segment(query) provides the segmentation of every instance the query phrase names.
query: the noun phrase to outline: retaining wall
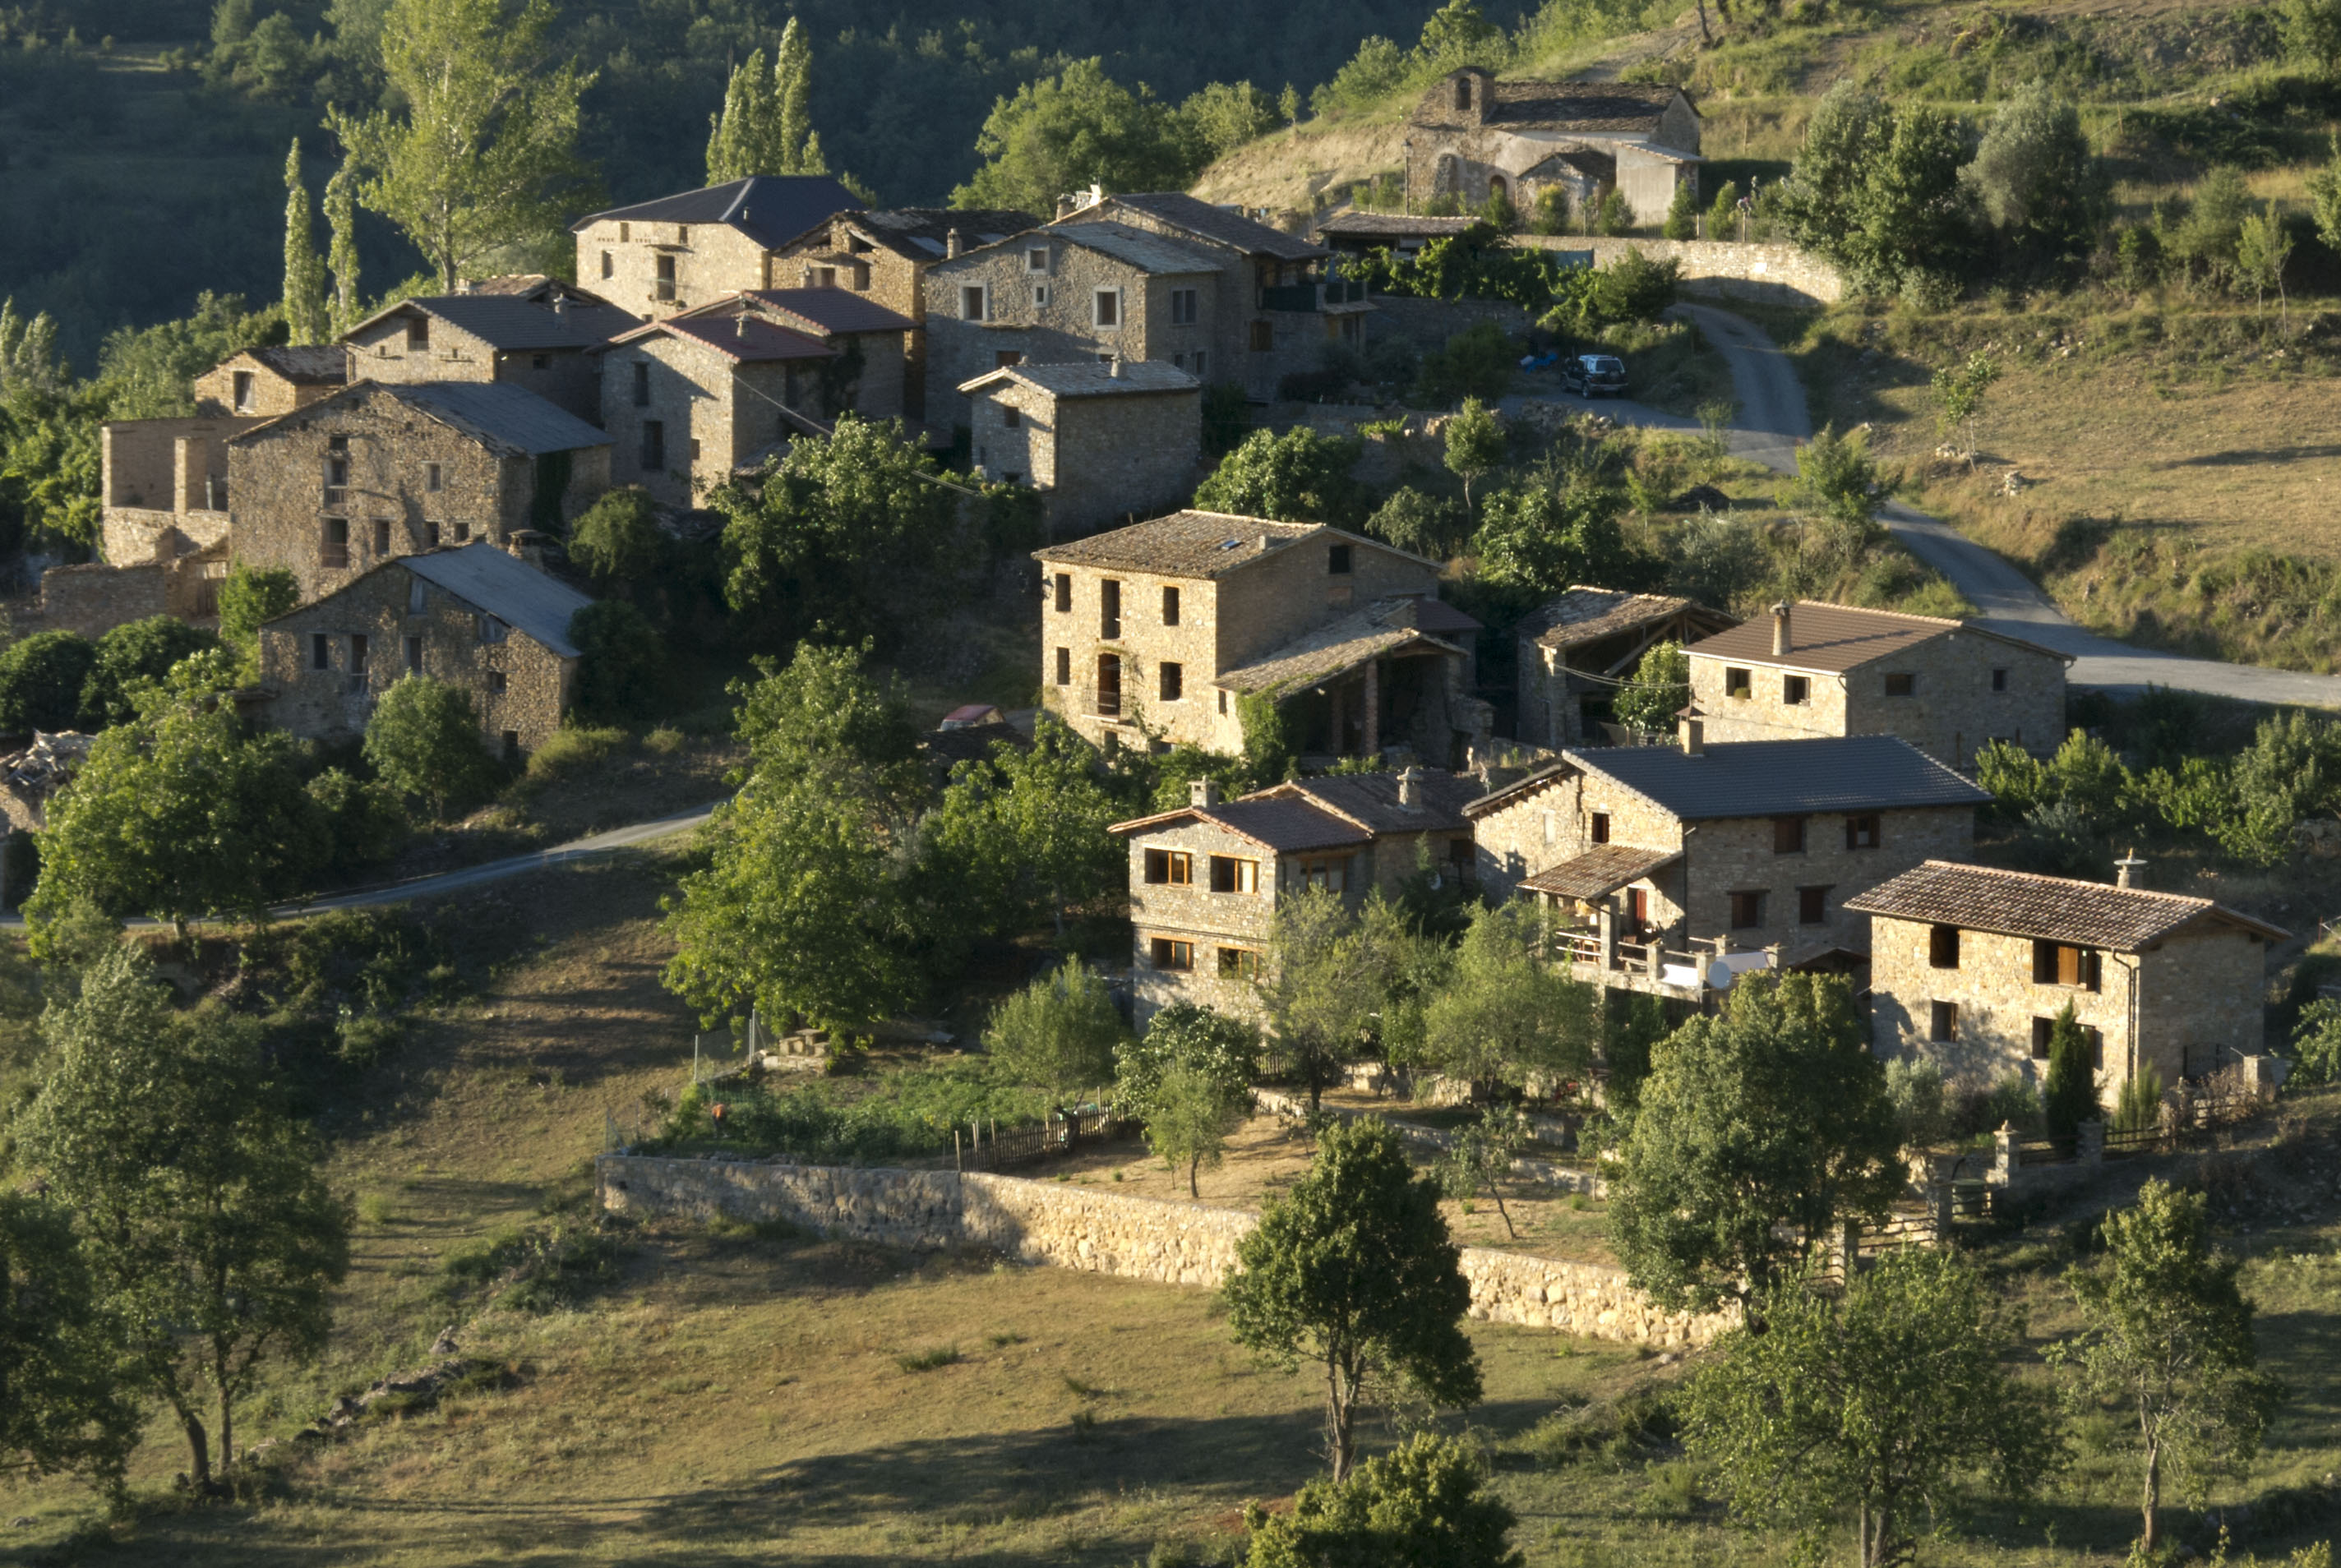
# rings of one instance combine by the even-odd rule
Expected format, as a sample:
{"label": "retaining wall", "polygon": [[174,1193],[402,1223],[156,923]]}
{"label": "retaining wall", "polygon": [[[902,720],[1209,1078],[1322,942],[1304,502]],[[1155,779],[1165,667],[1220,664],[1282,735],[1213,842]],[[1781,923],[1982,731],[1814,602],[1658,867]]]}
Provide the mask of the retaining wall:
{"label": "retaining wall", "polygon": [[[755,1221],[781,1220],[832,1236],[923,1250],[983,1248],[1013,1259],[1159,1283],[1216,1287],[1237,1266],[1237,1245],[1257,1221],[1249,1212],[1144,1199],[1081,1186],[989,1174],[808,1166],[608,1155],[596,1160],[598,1200],[608,1212]],[[1662,1345],[1703,1345],[1728,1324],[1726,1317],[1663,1313],[1649,1305],[1617,1269],[1485,1248],[1463,1248],[1460,1269],[1471,1286],[1471,1316],[1609,1340]]]}
{"label": "retaining wall", "polygon": [[1592,252],[1596,268],[1610,265],[1631,246],[1653,262],[1672,258],[1679,263],[1682,291],[1689,293],[1796,305],[1835,303],[1845,296],[1844,280],[1833,266],[1794,245],[1714,241],[1674,241],[1643,238],[1523,234],[1512,237],[1515,244],[1569,252]]}

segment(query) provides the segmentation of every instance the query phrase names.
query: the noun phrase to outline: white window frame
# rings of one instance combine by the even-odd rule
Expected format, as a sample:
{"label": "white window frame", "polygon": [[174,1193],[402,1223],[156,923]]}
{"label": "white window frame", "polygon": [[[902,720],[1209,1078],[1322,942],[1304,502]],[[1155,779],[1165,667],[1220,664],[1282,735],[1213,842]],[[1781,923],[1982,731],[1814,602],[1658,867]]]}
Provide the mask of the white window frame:
{"label": "white window frame", "polygon": [[[1094,289],[1092,299],[1092,327],[1098,330],[1121,330],[1126,318],[1122,289],[1116,287]],[[1111,299],[1111,308],[1113,318],[1111,322],[1104,320],[1105,304]]]}
{"label": "white window frame", "polygon": [[1046,283],[1035,283],[1032,288],[1032,302],[1036,309],[1046,309],[1051,302],[1051,286]]}
{"label": "white window frame", "polygon": [[[961,284],[960,293],[960,305],[961,319],[980,323],[989,320],[991,315],[988,284]],[[977,306],[977,313],[968,314],[968,306],[971,303]]]}
{"label": "white window frame", "polygon": [[1047,245],[1028,247],[1025,252],[1027,273],[1046,273],[1050,271],[1051,251]]}

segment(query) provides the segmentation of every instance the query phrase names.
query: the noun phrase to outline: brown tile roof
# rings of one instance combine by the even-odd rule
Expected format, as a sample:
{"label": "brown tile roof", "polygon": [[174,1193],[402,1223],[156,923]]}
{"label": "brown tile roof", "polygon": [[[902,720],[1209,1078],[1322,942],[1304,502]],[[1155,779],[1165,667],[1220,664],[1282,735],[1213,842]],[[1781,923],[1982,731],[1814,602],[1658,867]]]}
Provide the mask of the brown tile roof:
{"label": "brown tile roof", "polygon": [[653,334],[662,333],[686,339],[742,363],[831,358],[837,352],[813,338],[753,316],[677,317],[644,325],[612,340],[613,346],[633,342]]}
{"label": "brown tile roof", "polygon": [[1461,657],[1460,648],[1404,624],[1406,613],[1390,600],[1379,600],[1366,608],[1293,639],[1250,663],[1220,671],[1213,685],[1232,691],[1281,695],[1294,689],[1337,677],[1374,659],[1419,646]]}
{"label": "brown tile roof", "polygon": [[1655,131],[1679,90],[1664,84],[1582,81],[1555,82],[1499,82],[1494,84],[1494,102],[1488,123],[1513,127],[1585,132],[1647,134]]}
{"label": "brown tile roof", "polygon": [[746,297],[782,315],[782,325],[815,335],[916,331],[919,323],[861,293],[840,288],[796,288],[753,291]]}
{"label": "brown tile roof", "polygon": [[2219,920],[2277,941],[2290,934],[2206,898],[1931,859],[1848,900],[1843,907],[1852,912],[2133,952],[2143,949],[2197,918]]}
{"label": "brown tile roof", "polygon": [[1772,654],[1772,620],[1764,614],[1691,645],[1688,651],[1698,656],[1729,660],[1738,662],[1838,673],[1905,650],[1950,631],[1961,631],[2069,660],[2045,647],[1955,620],[1864,609],[1801,600],[1791,608],[1791,650],[1782,657]]}
{"label": "brown tile roof", "polygon": [[1378,602],[1389,606],[1382,623],[1393,627],[1410,627],[1416,630],[1442,635],[1471,633],[1484,629],[1482,624],[1460,610],[1430,594],[1399,596]]}
{"label": "brown tile roof", "polygon": [[1564,649],[1593,642],[1690,610],[1698,620],[1719,630],[1733,625],[1733,618],[1681,597],[1633,593],[1576,584],[1522,620],[1518,634],[1549,649]]}
{"label": "brown tile roof", "polygon": [[1400,804],[1398,775],[1390,773],[1333,775],[1293,780],[1240,798],[1244,801],[1304,798],[1376,834],[1459,829],[1469,826],[1461,813],[1479,789],[1476,779],[1443,771],[1423,769],[1419,804],[1411,807]]}
{"label": "brown tile roof", "polygon": [[1035,551],[1034,558],[1048,562],[1154,572],[1165,575],[1213,578],[1263,556],[1270,548],[1281,548],[1324,530],[1320,524],[1282,522],[1244,516],[1190,510]]}
{"label": "brown tile roof", "polygon": [[1245,799],[1214,807],[1190,807],[1112,825],[1108,831],[1123,835],[1149,832],[1184,821],[1209,822],[1281,854],[1355,846],[1370,843],[1373,835],[1364,828],[1325,810],[1305,799]]}
{"label": "brown tile roof", "polygon": [[895,208],[847,211],[824,220],[790,243],[794,244],[832,222],[841,222],[866,238],[917,263],[946,259],[950,232],[959,230],[964,246],[989,244],[1039,226],[1041,220],[1021,211],[996,209]]}
{"label": "brown tile roof", "polygon": [[1680,850],[1644,849],[1614,844],[1597,846],[1570,859],[1554,865],[1520,881],[1519,888],[1556,896],[1591,899],[1599,898],[1680,859]]}

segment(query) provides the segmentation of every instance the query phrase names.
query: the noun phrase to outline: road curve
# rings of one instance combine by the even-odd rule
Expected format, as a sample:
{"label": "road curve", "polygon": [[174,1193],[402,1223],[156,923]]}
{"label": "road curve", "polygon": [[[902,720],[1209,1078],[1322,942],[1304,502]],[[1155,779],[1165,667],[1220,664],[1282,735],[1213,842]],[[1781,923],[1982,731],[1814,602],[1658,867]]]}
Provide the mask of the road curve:
{"label": "road curve", "polygon": [[[1976,623],[2073,656],[2071,684],[2133,695],[2150,684],[2242,700],[2341,708],[2341,679],[2192,658],[2138,649],[2074,624],[2035,583],[2003,558],[1939,520],[1899,502],[1888,502],[1880,519],[1913,554],[1943,575],[1982,611]],[[1759,325],[1710,304],[1683,303],[1669,313],[1693,322],[1730,368],[1738,412],[1730,434],[1731,452],[1783,473],[1794,473],[1796,447],[1811,435],[1808,406],[1793,365]],[[1692,428],[1693,422],[1626,400],[1603,404],[1601,409],[1626,422],[1670,429]],[[1584,407],[1579,399],[1561,397],[1551,401]]]}

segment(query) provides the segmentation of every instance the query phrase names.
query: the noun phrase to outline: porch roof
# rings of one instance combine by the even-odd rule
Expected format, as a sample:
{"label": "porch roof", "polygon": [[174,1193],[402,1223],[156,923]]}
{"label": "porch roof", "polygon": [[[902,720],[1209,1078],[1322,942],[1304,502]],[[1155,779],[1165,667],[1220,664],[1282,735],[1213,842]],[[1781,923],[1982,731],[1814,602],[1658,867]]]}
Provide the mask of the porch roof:
{"label": "porch roof", "polygon": [[1409,622],[1417,610],[1412,601],[1381,600],[1279,647],[1259,660],[1223,671],[1214,685],[1235,692],[1268,694],[1280,701],[1302,690],[1339,678],[1379,657],[1420,651],[1463,658],[1463,650],[1455,644],[1416,629]]}
{"label": "porch roof", "polygon": [[1588,899],[1600,898],[1679,860],[1680,850],[1648,849],[1613,844],[1600,845],[1523,879],[1519,885],[1523,889],[1556,896]]}

